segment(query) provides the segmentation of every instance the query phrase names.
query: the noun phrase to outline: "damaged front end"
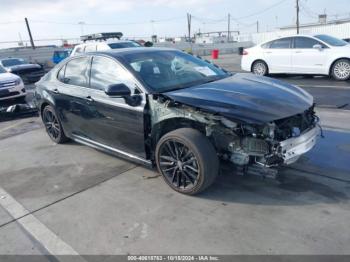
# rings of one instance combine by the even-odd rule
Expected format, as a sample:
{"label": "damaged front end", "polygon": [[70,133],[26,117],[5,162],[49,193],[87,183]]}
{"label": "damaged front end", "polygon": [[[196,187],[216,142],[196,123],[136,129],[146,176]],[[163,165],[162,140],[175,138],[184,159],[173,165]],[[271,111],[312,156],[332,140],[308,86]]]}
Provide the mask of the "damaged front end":
{"label": "damaged front end", "polygon": [[290,164],[295,162],[303,154],[310,150],[315,145],[317,137],[319,133],[318,119],[314,111],[314,106],[299,114],[262,124],[247,123],[236,119],[230,119],[221,115],[176,102],[168,97],[161,95],[153,95],[149,100],[150,119],[152,128],[150,131],[150,136],[153,140],[157,140],[162,134],[164,127],[163,123],[171,123],[170,129],[175,128],[175,125],[179,124],[198,129],[207,136],[214,146],[220,159],[232,163],[239,174],[244,174],[248,173],[276,178],[277,172],[276,168],[284,164]]}

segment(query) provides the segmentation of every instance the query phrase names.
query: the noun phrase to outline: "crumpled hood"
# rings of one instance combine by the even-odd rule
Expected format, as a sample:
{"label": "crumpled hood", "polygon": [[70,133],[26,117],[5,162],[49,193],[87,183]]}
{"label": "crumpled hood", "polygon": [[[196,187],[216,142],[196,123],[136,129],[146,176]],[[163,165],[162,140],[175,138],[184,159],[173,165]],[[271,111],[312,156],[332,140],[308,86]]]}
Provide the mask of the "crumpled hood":
{"label": "crumpled hood", "polygon": [[11,70],[11,72],[15,72],[28,69],[42,69],[42,67],[40,65],[36,64],[23,64],[19,65],[7,67],[6,68]]}
{"label": "crumpled hood", "polygon": [[291,116],[303,112],[312,106],[313,102],[313,98],[310,94],[298,87],[284,82],[266,77],[256,76],[252,74],[242,73],[237,73],[230,77],[217,81],[188,88],[167,92],[164,95],[178,102],[222,115],[226,117],[249,123],[255,123],[260,124],[269,122]]}

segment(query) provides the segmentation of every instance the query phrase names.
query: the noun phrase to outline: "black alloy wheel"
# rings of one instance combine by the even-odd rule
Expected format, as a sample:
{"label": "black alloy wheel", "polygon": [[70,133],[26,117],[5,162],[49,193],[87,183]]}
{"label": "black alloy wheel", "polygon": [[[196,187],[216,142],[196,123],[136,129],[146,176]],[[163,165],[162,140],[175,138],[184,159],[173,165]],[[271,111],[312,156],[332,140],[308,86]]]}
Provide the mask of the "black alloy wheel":
{"label": "black alloy wheel", "polygon": [[46,131],[53,142],[57,143],[61,143],[66,142],[67,138],[64,133],[62,127],[58,118],[52,106],[46,106],[43,111],[42,114],[42,119],[46,129]]}
{"label": "black alloy wheel", "polygon": [[198,131],[190,128],[181,128],[168,133],[161,138],[157,146],[156,153],[156,160],[159,172],[161,173],[166,183],[175,190],[181,193],[193,195],[202,191],[211,185],[214,181],[218,173],[219,164],[215,149],[207,138]]}
{"label": "black alloy wheel", "polygon": [[170,139],[163,143],[160,149],[160,163],[159,161],[160,168],[165,177],[173,186],[178,188],[181,190],[189,190],[196,186],[198,182],[198,178],[200,170],[197,159],[194,153],[185,145],[179,141],[177,141],[174,139]]}

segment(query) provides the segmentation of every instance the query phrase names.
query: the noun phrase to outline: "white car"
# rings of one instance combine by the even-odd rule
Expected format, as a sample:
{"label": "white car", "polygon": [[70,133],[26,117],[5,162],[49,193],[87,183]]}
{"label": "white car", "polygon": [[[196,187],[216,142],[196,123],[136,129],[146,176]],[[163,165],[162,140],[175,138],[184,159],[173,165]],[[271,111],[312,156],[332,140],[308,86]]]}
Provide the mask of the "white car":
{"label": "white car", "polygon": [[75,46],[70,56],[72,56],[83,53],[90,52],[103,51],[111,49],[127,48],[140,47],[142,46],[138,43],[134,41],[126,41],[118,40],[120,41],[115,41],[111,42],[107,41],[99,42],[92,42],[80,44]]}
{"label": "white car", "polygon": [[8,73],[4,68],[0,66],[0,101],[8,99],[24,97],[26,96],[26,92],[22,79],[18,76],[11,73]]}
{"label": "white car", "polygon": [[260,75],[275,74],[279,73],[292,74],[327,75],[331,76],[337,80],[348,80],[350,77],[350,44],[344,41],[328,35],[316,35],[312,36],[302,35],[285,37],[266,42],[256,46],[244,50],[241,63],[242,70],[253,72],[255,74]]}

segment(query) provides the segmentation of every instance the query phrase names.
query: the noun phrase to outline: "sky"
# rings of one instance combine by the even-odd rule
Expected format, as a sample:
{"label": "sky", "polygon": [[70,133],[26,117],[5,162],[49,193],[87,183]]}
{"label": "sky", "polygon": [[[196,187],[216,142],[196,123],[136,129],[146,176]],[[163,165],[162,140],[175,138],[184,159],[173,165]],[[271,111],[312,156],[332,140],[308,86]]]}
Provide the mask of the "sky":
{"label": "sky", "polygon": [[[295,0],[164,0],[83,0],[79,1],[73,0],[0,0],[0,47],[16,46],[16,43],[3,43],[1,42],[17,41],[21,38],[27,41],[28,35],[24,21],[24,17],[28,17],[34,40],[45,39],[77,38],[82,34],[121,31],[126,37],[135,38],[145,38],[155,34],[161,37],[184,36],[187,32],[187,13],[192,14],[192,32],[222,31],[227,30],[227,15],[231,14],[231,29],[243,32],[256,32],[256,22],[259,21],[259,31],[271,31],[278,27],[294,24],[296,19],[295,8]],[[317,14],[326,12],[330,19],[350,17],[350,0],[300,0],[301,6],[300,23],[317,22]],[[40,40],[36,43],[40,46]]]}

